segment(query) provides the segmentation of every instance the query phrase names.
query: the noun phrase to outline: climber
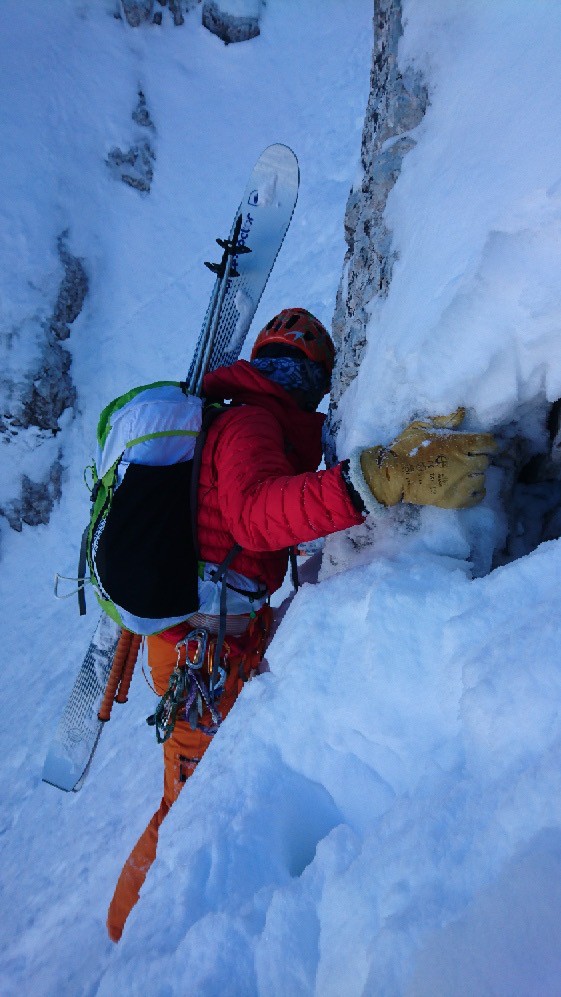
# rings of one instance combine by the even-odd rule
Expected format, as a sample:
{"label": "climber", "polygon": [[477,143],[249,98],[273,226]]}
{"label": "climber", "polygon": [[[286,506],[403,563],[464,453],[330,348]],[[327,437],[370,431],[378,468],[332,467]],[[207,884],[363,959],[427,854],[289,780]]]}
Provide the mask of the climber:
{"label": "climber", "polygon": [[[260,666],[273,619],[268,597],[282,585],[288,562],[288,549],[301,542],[319,538],[363,522],[367,515],[384,516],[386,508],[400,502],[462,509],[479,503],[485,494],[484,479],[490,456],[497,447],[489,434],[456,432],[465,412],[413,422],[389,445],[361,449],[334,467],[317,472],[322,455],[321,433],[324,416],[315,410],[329,389],[334,363],[334,345],[324,326],[303,308],[288,308],[273,318],[257,336],[249,363],[243,360],[205,375],[204,396],[210,403],[231,399],[232,403],[211,425],[203,447],[198,490],[197,520],[200,554],[205,567],[199,584],[200,610],[186,622],[148,639],[148,660],[157,694],[164,697],[178,658],[178,647],[188,654],[181,642],[195,627],[216,637],[220,627],[220,599],[211,572],[237,547],[227,575],[227,609],[224,644],[220,655],[221,681],[214,704],[222,720],[231,709],[245,681]],[[164,744],[164,790],[161,803],[123,867],[109,908],[107,924],[110,938],[117,942],[156,854],[158,829],[189,776],[193,773],[216,730],[216,718],[204,705],[195,725],[178,715],[172,732]]]}

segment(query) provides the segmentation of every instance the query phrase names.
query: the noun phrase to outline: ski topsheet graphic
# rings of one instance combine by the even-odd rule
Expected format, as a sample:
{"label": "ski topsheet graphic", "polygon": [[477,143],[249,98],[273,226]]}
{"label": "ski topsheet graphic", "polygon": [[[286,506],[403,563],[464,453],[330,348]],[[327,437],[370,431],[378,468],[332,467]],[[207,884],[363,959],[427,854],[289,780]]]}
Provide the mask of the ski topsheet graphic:
{"label": "ski topsheet graphic", "polygon": [[199,394],[203,373],[234,362],[239,356],[254,315],[290,223],[297,199],[299,186],[299,166],[294,152],[286,145],[274,144],[265,149],[253,169],[231,228],[229,239],[225,241],[217,240],[225,251],[221,264],[211,266],[217,277],[187,379],[189,389]]}
{"label": "ski topsheet graphic", "polygon": [[[238,359],[258,304],[290,223],[298,195],[299,173],[297,158],[290,148],[281,144],[274,144],[265,149],[254,167],[235,216],[228,240],[217,240],[224,251],[221,263],[209,265],[217,277],[187,379],[187,388],[194,393],[200,393],[204,373]],[[119,627],[106,615],[102,614],[79,671],[44,764],[43,780],[65,791],[76,791],[81,788],[94,755],[103,726],[98,714],[107,683],[120,633]]]}
{"label": "ski topsheet graphic", "polygon": [[80,789],[87,772],[104,724],[97,717],[111,667],[120,632],[119,626],[104,613],[100,618],[78,674],[46,758],[42,776],[43,780],[61,789],[68,791]]}

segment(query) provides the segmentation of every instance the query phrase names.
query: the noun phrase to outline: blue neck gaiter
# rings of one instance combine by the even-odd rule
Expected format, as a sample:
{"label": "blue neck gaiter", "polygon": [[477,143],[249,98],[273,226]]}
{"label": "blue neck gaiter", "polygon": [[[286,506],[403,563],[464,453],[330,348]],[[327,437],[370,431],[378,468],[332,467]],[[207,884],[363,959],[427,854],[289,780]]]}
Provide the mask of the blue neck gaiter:
{"label": "blue neck gaiter", "polygon": [[329,382],[326,372],[321,364],[302,356],[302,358],[282,357],[258,357],[250,362],[259,372],[288,391],[300,390],[306,398],[305,410],[310,411],[315,411],[328,388]]}

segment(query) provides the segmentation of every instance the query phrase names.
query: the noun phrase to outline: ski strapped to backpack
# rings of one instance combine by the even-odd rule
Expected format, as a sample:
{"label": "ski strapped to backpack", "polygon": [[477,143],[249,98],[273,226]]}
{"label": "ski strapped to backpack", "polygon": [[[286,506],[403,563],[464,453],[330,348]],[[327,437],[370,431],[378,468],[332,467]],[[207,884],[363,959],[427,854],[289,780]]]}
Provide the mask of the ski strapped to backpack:
{"label": "ski strapped to backpack", "polygon": [[194,394],[201,395],[203,378],[209,366],[209,362],[215,343],[226,294],[231,285],[232,279],[241,276],[236,266],[239,256],[248,254],[252,251],[240,238],[242,223],[242,214],[236,217],[230,239],[216,239],[217,243],[224,250],[220,263],[204,263],[217,277],[197,346],[187,378],[189,388]]}
{"label": "ski strapped to backpack", "polygon": [[[92,476],[90,492],[92,504],[90,523],[84,531],[80,549],[77,591],[80,615],[86,615],[85,587],[87,566],[103,610],[120,625],[136,633],[148,634],[162,630],[186,618],[182,606],[190,603],[193,613],[198,607],[193,572],[176,578],[164,571],[168,556],[174,549],[192,563],[197,546],[195,515],[199,469],[203,445],[210,422],[225,406],[205,406],[201,398],[202,382],[214,345],[225,296],[238,272],[236,268],[238,258],[252,251],[240,239],[242,214],[236,217],[229,240],[216,239],[223,250],[221,263],[206,265],[217,277],[187,382],[161,381],[135,388],[112,401],[101,413],[97,431],[97,458],[89,469]],[[131,541],[128,537],[132,523],[139,518],[145,520],[146,534],[152,529],[152,550],[136,579],[146,597],[141,599],[139,590],[130,598]],[[172,493],[177,503],[188,493],[191,499],[193,544],[191,549],[185,515],[178,518],[184,529],[174,530]],[[119,495],[118,509],[108,521],[116,489],[124,483],[127,470],[126,487]],[[145,583],[149,567],[153,568],[150,582]],[[121,605],[123,597],[135,612]],[[145,505],[144,517],[138,504],[139,500]],[[155,599],[155,585],[161,594]],[[175,471],[160,469],[177,466]]]}
{"label": "ski strapped to backpack", "polygon": [[224,251],[220,264],[207,264],[217,277],[187,377],[188,388],[195,393],[200,393],[203,377],[206,372],[231,363],[238,359],[257,307],[294,212],[299,186],[299,170],[297,158],[290,148],[282,144],[273,144],[265,149],[255,164],[244,191],[227,240],[216,240]]}

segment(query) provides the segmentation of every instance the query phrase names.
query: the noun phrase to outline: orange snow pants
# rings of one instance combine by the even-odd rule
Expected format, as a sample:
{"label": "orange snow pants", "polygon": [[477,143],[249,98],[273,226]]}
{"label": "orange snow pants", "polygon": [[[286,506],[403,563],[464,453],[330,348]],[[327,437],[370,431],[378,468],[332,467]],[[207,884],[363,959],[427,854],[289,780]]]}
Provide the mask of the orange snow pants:
{"label": "orange snow pants", "polygon": [[[164,790],[160,805],[126,861],[120,875],[108,910],[107,927],[110,938],[115,942],[120,939],[128,916],[139,898],[140,890],[156,855],[159,827],[212,740],[212,736],[201,729],[193,730],[186,721],[178,719],[172,734],[163,746],[164,762]],[[226,684],[217,705],[223,719],[233,706],[246,678],[258,667],[263,657],[273,614],[269,606],[264,606],[250,623],[242,637],[226,637],[223,663],[227,671]],[[178,657],[175,646],[162,638],[157,636],[148,638],[148,661],[156,691],[161,697],[166,691]],[[201,727],[210,727],[213,720],[206,709],[201,718]]]}

